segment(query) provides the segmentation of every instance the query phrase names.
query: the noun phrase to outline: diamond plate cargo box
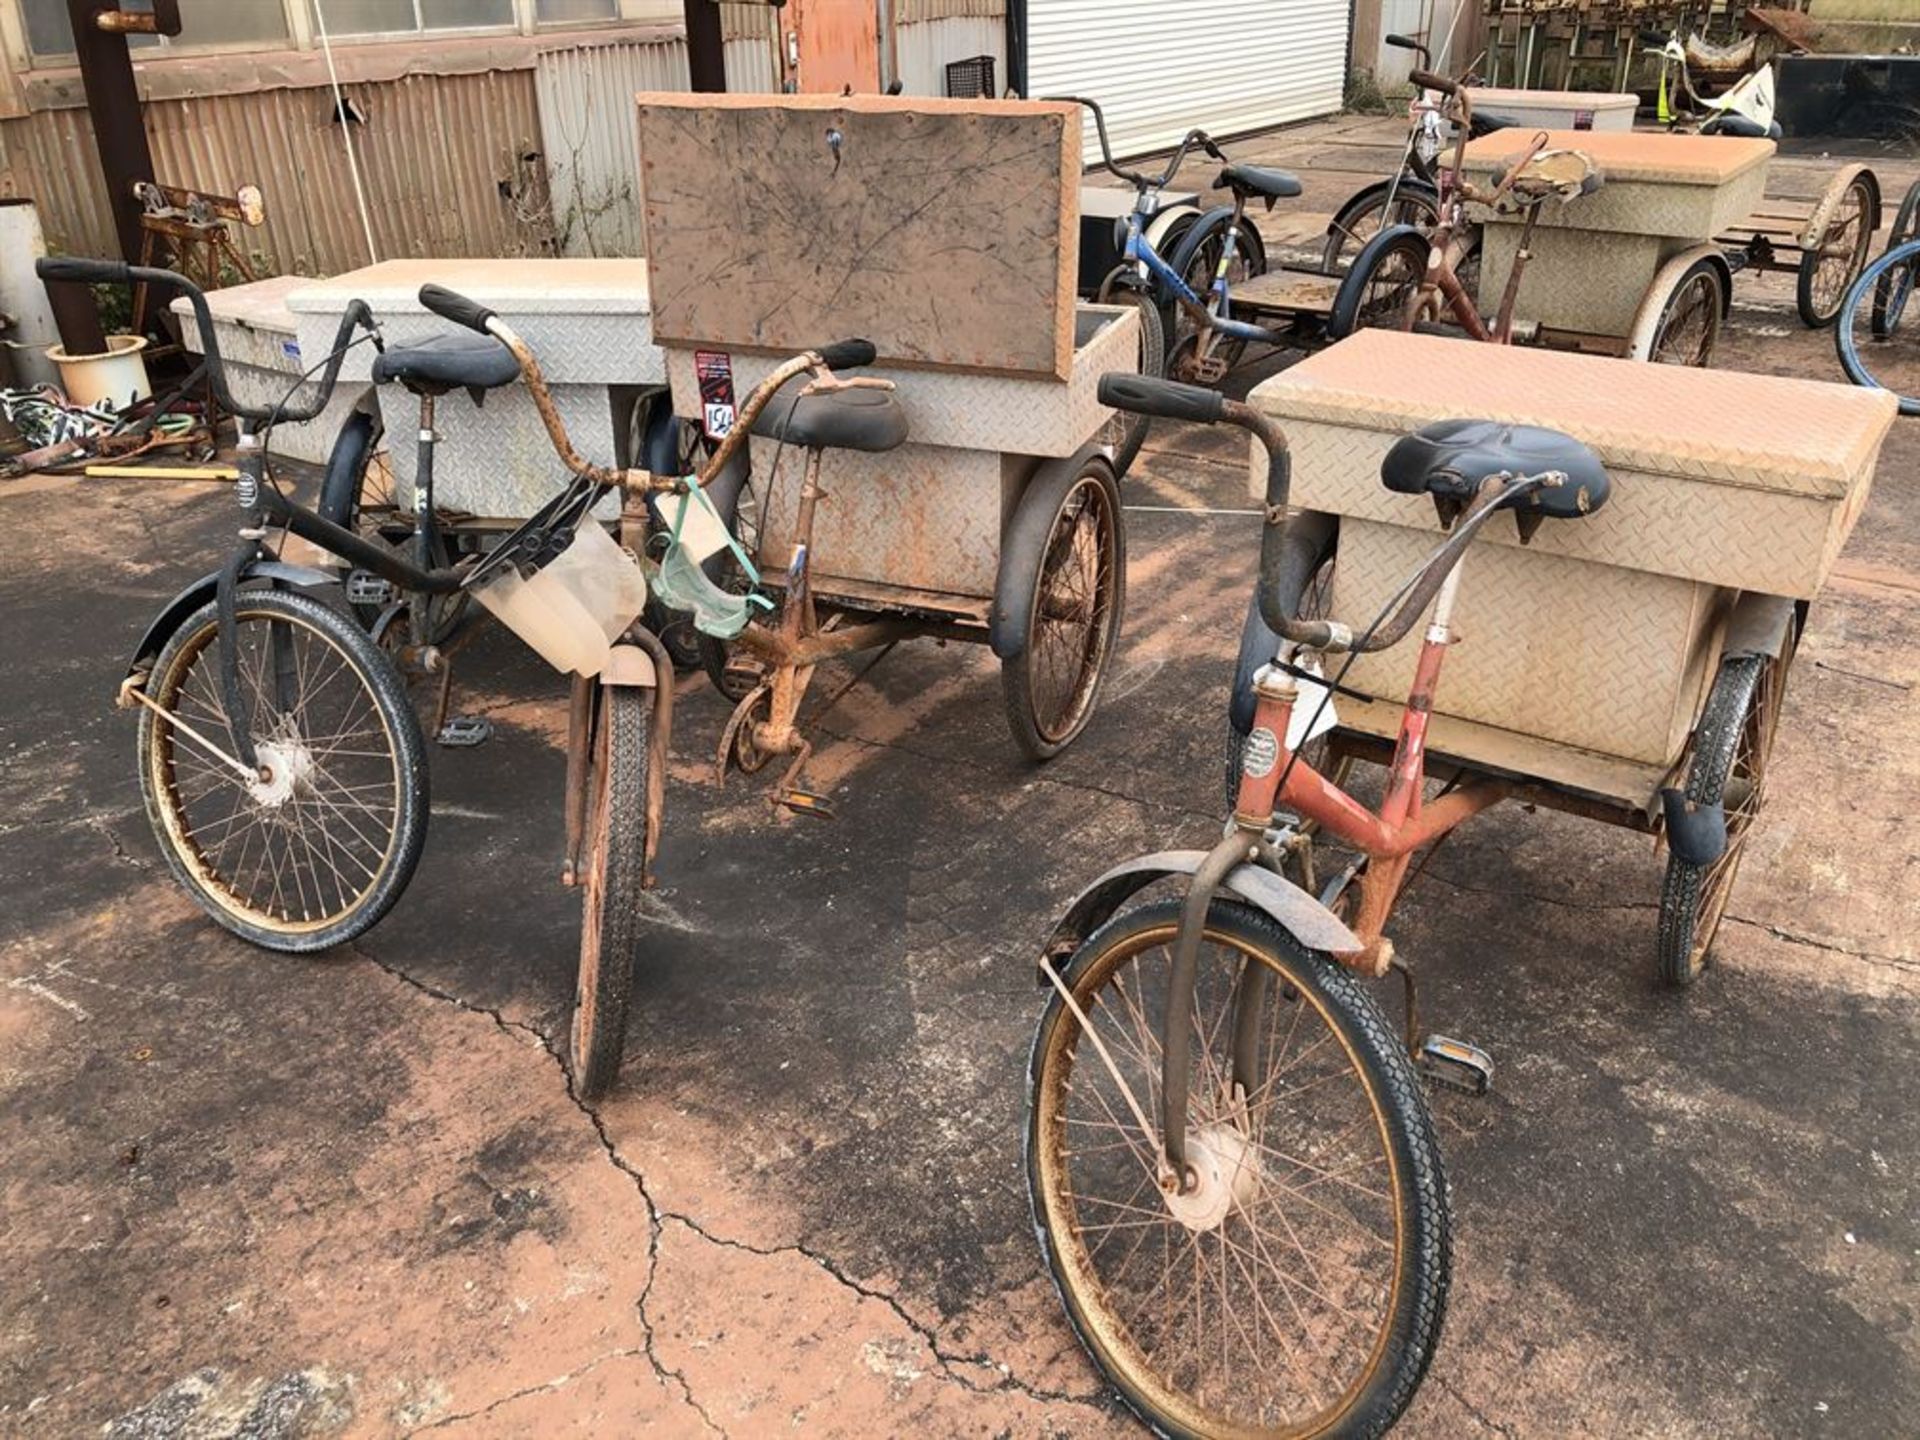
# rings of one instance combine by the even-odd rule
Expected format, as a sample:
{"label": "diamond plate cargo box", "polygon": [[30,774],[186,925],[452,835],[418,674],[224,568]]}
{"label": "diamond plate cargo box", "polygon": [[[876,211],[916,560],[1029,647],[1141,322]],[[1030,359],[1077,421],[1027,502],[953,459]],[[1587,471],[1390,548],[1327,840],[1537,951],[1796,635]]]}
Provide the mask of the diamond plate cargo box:
{"label": "diamond plate cargo box", "polygon": [[[880,455],[832,449],[822,453],[821,485],[827,496],[816,514],[814,544],[817,583],[825,593],[985,616],[995,587],[1003,523],[1043,458],[1071,456],[1090,440],[1113,413],[1098,403],[1096,390],[1104,373],[1136,371],[1139,319],[1130,307],[1081,305],[1076,314],[1073,358],[1066,381],[969,371],[873,366],[858,373],[892,381],[909,421],[909,443]],[[668,344],[665,351],[676,414],[701,417],[704,408],[698,368],[727,370],[735,401],[742,402],[785,356]],[[773,473],[758,561],[776,572],[786,565],[805,453],[788,446]],[[755,475],[766,474],[781,447],[765,439],[753,441]]]}
{"label": "diamond plate cargo box", "polygon": [[[417,259],[390,261],[303,286],[288,295],[303,350],[323,355],[347,303],[356,297],[369,303],[388,347],[409,345],[453,328],[418,302],[420,285],[434,282],[486,304],[528,342],[540,363],[577,450],[602,464],[624,457],[635,393],[665,384],[664,358],[653,342],[645,261],[576,259]],[[436,419],[435,498],[439,507],[489,519],[521,519],[550,497],[565,478],[535,407],[522,386],[490,391],[478,410],[459,392],[440,400]],[[416,471],[417,399],[399,386],[377,387],[399,503],[411,505]],[[365,344],[348,353],[341,372],[345,379],[369,379],[374,351]],[[611,496],[603,514],[618,511]]]}
{"label": "diamond plate cargo box", "polygon": [[[1553,427],[1592,445],[1607,465],[1614,487],[1605,508],[1577,521],[1547,521],[1524,548],[1510,522],[1495,521],[1467,555],[1456,615],[1463,642],[1449,654],[1438,709],[1451,717],[1653,766],[1677,759],[1698,709],[1732,599],[1742,589],[1808,600],[1818,593],[1862,508],[1896,407],[1890,396],[1845,386],[1477,344],[1439,337],[1365,331],[1263,383],[1250,398],[1285,425],[1293,457],[1293,502],[1342,516],[1334,613],[1357,628],[1369,622],[1441,538],[1431,500],[1388,492],[1379,480],[1380,463],[1396,438],[1435,420],[1476,416]],[[1411,643],[1356,661],[1348,680],[1365,692],[1398,701],[1406,696],[1417,648]]]}
{"label": "diamond plate cargo box", "polygon": [[[300,345],[297,318],[285,302],[290,293],[313,283],[302,276],[280,276],[209,292],[207,298],[230,389],[241,404],[264,406],[282,403],[302,375],[325,360],[330,334],[310,351]],[[308,423],[275,426],[270,444],[273,454],[316,464],[326,461],[340,426],[369,392],[362,375],[359,385],[343,380],[322,412]],[[174,300],[171,308],[180,321],[184,347],[193,354],[203,353],[202,339],[189,302],[183,297]],[[293,393],[292,404],[309,404],[317,389],[309,382]]]}

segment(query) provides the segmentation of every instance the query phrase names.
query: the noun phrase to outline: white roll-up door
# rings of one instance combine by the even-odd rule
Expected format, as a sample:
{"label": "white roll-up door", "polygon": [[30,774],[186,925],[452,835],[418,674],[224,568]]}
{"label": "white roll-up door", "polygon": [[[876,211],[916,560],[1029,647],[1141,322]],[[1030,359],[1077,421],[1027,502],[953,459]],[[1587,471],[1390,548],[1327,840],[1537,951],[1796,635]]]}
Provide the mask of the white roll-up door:
{"label": "white roll-up door", "polygon": [[[1342,105],[1349,29],[1349,0],[1027,0],[1027,94],[1035,98],[1072,93],[1097,100],[1104,109],[1116,155],[1140,154],[1174,146],[1191,127],[1225,135],[1335,112]],[[1099,160],[1092,123],[1086,125],[1088,164]]]}

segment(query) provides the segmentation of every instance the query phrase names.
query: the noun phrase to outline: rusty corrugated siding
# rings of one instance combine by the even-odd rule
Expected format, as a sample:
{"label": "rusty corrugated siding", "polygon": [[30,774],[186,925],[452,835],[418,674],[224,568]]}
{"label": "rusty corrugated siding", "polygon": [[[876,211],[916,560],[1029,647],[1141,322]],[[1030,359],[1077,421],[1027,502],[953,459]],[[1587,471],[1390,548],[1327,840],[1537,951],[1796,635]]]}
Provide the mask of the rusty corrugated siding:
{"label": "rusty corrugated siding", "polygon": [[[367,121],[354,132],[380,257],[540,254],[552,232],[544,216],[544,151],[532,69],[460,75],[414,75],[350,90]],[[328,90],[304,88],[149,103],[146,112],[158,175],[170,183],[227,194],[250,180],[266,195],[268,223],[237,237],[243,249],[262,253],[270,270],[332,273],[366,264],[366,247]],[[85,110],[52,110],[0,122],[0,192],[36,198],[51,245],[67,252],[112,254],[116,243]]]}

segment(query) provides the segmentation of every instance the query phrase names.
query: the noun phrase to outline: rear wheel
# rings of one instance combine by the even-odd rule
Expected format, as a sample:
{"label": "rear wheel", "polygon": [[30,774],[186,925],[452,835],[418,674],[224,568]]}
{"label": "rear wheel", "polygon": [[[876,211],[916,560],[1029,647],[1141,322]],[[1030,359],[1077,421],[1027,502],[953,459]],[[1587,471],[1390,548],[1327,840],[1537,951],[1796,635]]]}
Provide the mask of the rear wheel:
{"label": "rear wheel", "polygon": [[583,904],[576,1000],[571,1033],[571,1054],[576,1090],[585,1100],[603,1095],[617,1077],[623,1052],[629,1002],[640,938],[647,822],[648,736],[652,697],[647,690],[623,686],[602,686],[590,773],[583,864]]}
{"label": "rear wheel", "polygon": [[1726,822],[1726,848],[1717,860],[1699,867],[1670,854],[1660,905],[1657,947],[1659,976],[1669,987],[1689,986],[1706,966],[1737,875],[1748,832],[1763,802],[1766,772],[1783,696],[1785,671],[1793,650],[1790,641],[1786,656],[1741,656],[1723,661],[1696,731],[1685,789],[1688,800],[1698,805],[1722,804]]}
{"label": "rear wheel", "polygon": [[142,706],[137,740],[142,788],[149,819],[175,877],[216,922],[258,946],[289,953],[313,952],[354,939],[378,921],[403,893],[424,845],[427,822],[427,763],[417,721],[392,663],[351,619],[306,594],[250,589],[237,595],[234,634],[239,680],[262,773],[242,778],[187,731],[230,753],[229,712],[222,692],[218,611],[212,602],[190,616],[165,644],[144,691],[166,714]]}
{"label": "rear wheel", "polygon": [[[1192,1188],[1168,1195],[1159,1184],[1159,1134],[1142,1135],[1127,1096],[1157,1124],[1172,947],[1178,931],[1179,901],[1161,901],[1116,917],[1085,942],[1062,976],[1079,1013],[1053,993],[1031,1054],[1027,1169],[1036,1227],[1065,1309],[1085,1347],[1126,1400],[1160,1434],[1216,1436],[1381,1435],[1404,1410],[1428,1368],[1443,1322],[1450,1272],[1450,1219],[1438,1150],[1424,1096],[1399,1037],[1355,977],[1245,905],[1217,900],[1208,910],[1195,992],[1187,1129]],[[1250,1039],[1250,1073],[1234,1079],[1235,1028]]]}
{"label": "rear wheel", "polygon": [[1796,305],[1802,322],[1810,328],[1823,328],[1835,321],[1847,291],[1866,263],[1873,235],[1872,217],[1876,206],[1874,186],[1864,173],[1854,177],[1831,212],[1825,228],[1803,255],[1797,278]]}
{"label": "rear wheel", "polygon": [[1336,293],[1328,321],[1328,334],[1338,341],[1362,328],[1405,329],[1410,316],[1411,305],[1424,283],[1431,246],[1427,238],[1413,229],[1397,229],[1377,233],[1360,252]]}
{"label": "rear wheel", "polygon": [[[1092,457],[1059,490],[1057,500],[1034,512],[1027,523],[1047,526],[1034,566],[1028,623],[1022,651],[1002,663],[1003,694],[1008,722],[1018,745],[1034,760],[1048,760],[1077,738],[1091,716],[1117,643],[1124,606],[1124,542],[1118,486],[1103,457]],[[1016,557],[1028,547],[1011,537],[1007,551]]]}
{"label": "rear wheel", "polygon": [[[1215,335],[1210,338],[1198,320],[1178,303],[1173,308],[1167,372],[1174,379],[1209,384],[1216,383],[1244,356],[1247,341]],[[1201,237],[1186,261],[1181,276],[1203,305],[1213,309],[1212,293],[1225,251],[1229,227],[1221,224]],[[1234,254],[1224,273],[1230,297],[1235,288],[1268,271],[1264,242],[1253,224],[1243,218],[1233,223]]]}
{"label": "rear wheel", "polygon": [[1898,398],[1901,415],[1920,415],[1920,348],[1897,334],[1898,310],[1893,310],[1895,321],[1884,338],[1871,333],[1869,299],[1884,278],[1895,277],[1891,283],[1898,288],[1891,292],[1901,310],[1906,306],[1916,272],[1920,272],[1920,241],[1911,241],[1882,254],[1864,270],[1842,303],[1842,314],[1835,328],[1836,351],[1847,376],[1857,385],[1888,390]]}
{"label": "rear wheel", "polygon": [[[1645,304],[1628,343],[1628,357],[1659,363],[1704,368],[1710,365],[1723,323],[1724,297],[1717,265],[1712,260],[1700,259],[1686,267],[1665,293],[1657,308]],[[1658,287],[1666,277],[1664,270],[1655,282]]]}
{"label": "rear wheel", "polygon": [[1402,180],[1389,206],[1387,190],[1373,189],[1351,198],[1330,224],[1322,256],[1322,270],[1329,275],[1344,275],[1368,240],[1381,231],[1394,225],[1409,225],[1424,231],[1437,227],[1441,218],[1437,198],[1427,187]]}

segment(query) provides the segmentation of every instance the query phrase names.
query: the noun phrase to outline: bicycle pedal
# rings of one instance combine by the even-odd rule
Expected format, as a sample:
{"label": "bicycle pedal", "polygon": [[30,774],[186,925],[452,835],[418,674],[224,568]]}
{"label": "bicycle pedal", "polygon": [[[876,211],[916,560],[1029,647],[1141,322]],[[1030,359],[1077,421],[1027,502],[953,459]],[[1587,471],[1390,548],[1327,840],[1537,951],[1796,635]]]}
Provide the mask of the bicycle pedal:
{"label": "bicycle pedal", "polygon": [[461,716],[449,718],[442,726],[436,736],[436,744],[446,748],[474,748],[487,742],[492,736],[492,722],[484,717]]}
{"label": "bicycle pedal", "polygon": [[1493,1058],[1479,1047],[1440,1035],[1430,1035],[1423,1041],[1415,1062],[1423,1074],[1436,1083],[1476,1096],[1485,1096],[1491,1090],[1494,1068]]}
{"label": "bicycle pedal", "polygon": [[1191,363],[1195,382],[1204,385],[1216,385],[1228,374],[1229,366],[1217,356],[1208,356]]}
{"label": "bicycle pedal", "polygon": [[349,572],[345,584],[347,598],[354,605],[383,608],[394,599],[394,587],[386,580],[365,570],[354,570]]}
{"label": "bicycle pedal", "polygon": [[779,795],[778,802],[794,813],[809,815],[823,819],[835,819],[834,806],[828,797],[790,786]]}

